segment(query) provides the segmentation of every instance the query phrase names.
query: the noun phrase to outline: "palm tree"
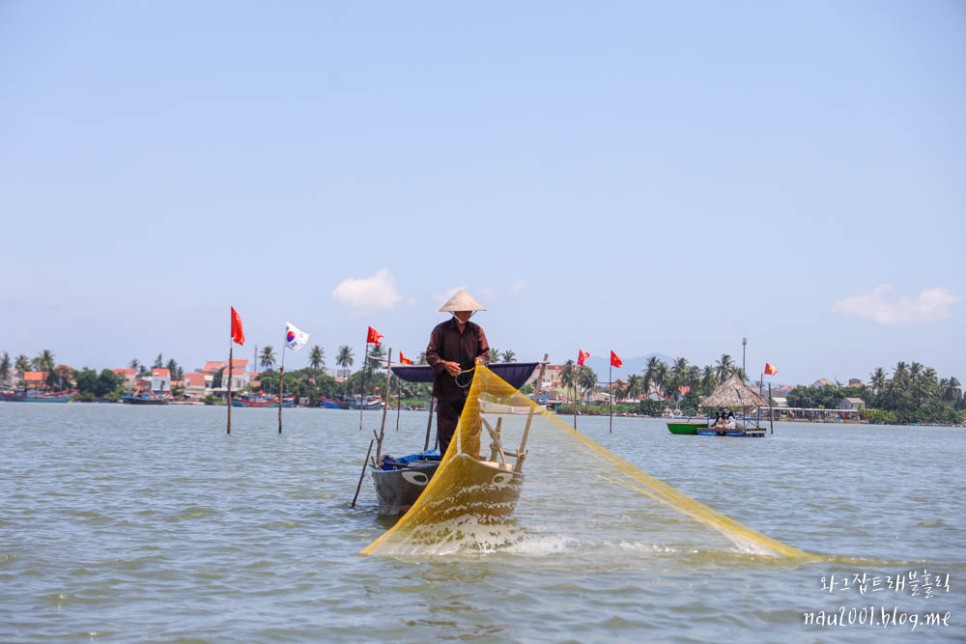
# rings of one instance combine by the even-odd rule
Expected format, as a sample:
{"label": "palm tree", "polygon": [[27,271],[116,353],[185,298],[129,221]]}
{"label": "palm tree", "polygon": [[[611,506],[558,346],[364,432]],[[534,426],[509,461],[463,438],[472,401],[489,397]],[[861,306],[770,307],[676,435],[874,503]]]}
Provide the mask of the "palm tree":
{"label": "palm tree", "polygon": [[45,379],[46,384],[52,387],[54,386],[55,378],[54,370],[56,365],[53,353],[45,348],[32,362],[35,371],[43,372],[46,374]]}
{"label": "palm tree", "polygon": [[262,350],[259,360],[261,366],[265,369],[272,369],[276,361],[273,348],[270,346],[265,346]]}
{"label": "palm tree", "polygon": [[343,368],[351,367],[354,364],[353,351],[348,345],[341,345],[336,358],[336,364]]}
{"label": "palm tree", "polygon": [[689,367],[687,359],[683,357],[679,357],[675,361],[670,370],[670,376],[668,384],[672,391],[683,385],[687,384],[688,367]]}
{"label": "palm tree", "polygon": [[701,392],[705,395],[712,393],[717,385],[717,382],[714,367],[707,364],[701,372],[700,381]]}
{"label": "palm tree", "polygon": [[652,384],[655,384],[660,367],[663,363],[655,356],[649,358],[643,373],[643,385],[646,393],[650,393]]}
{"label": "palm tree", "polygon": [[25,373],[31,370],[31,361],[26,355],[22,354],[17,357],[15,364],[15,370],[17,371],[20,381],[23,382],[25,377]]}
{"label": "palm tree", "polygon": [[336,364],[340,366],[343,370],[344,376],[344,391],[348,384],[348,368],[352,366],[354,362],[353,353],[352,349],[347,345],[341,345],[336,358]]}
{"label": "palm tree", "polygon": [[493,347],[489,347],[490,362],[496,363],[501,362],[501,355],[502,355],[500,350]]}
{"label": "palm tree", "polygon": [[877,367],[870,376],[870,382],[873,394],[877,395],[882,391],[885,385],[887,377],[885,370],[881,367]]}
{"label": "palm tree", "polygon": [[55,366],[55,358],[51,351],[45,349],[31,362],[35,371],[48,372],[48,373],[52,372]]}
{"label": "palm tree", "polygon": [[511,348],[503,352],[503,362],[509,363],[516,362],[515,353]]}
{"label": "palm tree", "polygon": [[317,345],[315,345],[310,349],[309,359],[309,363],[312,369],[318,371],[325,366],[325,354],[324,349]]}
{"label": "palm tree", "polygon": [[579,373],[577,383],[581,390],[588,394],[596,390],[598,382],[597,374],[593,369],[587,368],[582,368]]}
{"label": "palm tree", "polygon": [[9,380],[10,371],[13,365],[12,361],[8,353],[5,350],[0,358],[0,384],[6,385]]}
{"label": "palm tree", "polygon": [[572,387],[576,392],[577,373],[579,368],[573,360],[567,360],[562,369],[560,378],[562,386],[569,391]]}
{"label": "palm tree", "polygon": [[161,353],[159,353],[155,360],[154,365],[153,363],[153,368],[159,368],[157,369],[163,368],[163,357]]}
{"label": "palm tree", "polygon": [[643,376],[635,374],[629,376],[626,388],[624,392],[625,397],[634,400],[642,396],[645,392]]}
{"label": "palm tree", "polygon": [[723,354],[720,359],[716,363],[715,370],[719,384],[733,374],[734,370],[734,364],[731,356],[727,354]]}
{"label": "palm tree", "polygon": [[955,376],[948,379],[942,379],[939,384],[940,399],[944,402],[949,403],[954,403],[962,397],[961,392],[961,384]]}
{"label": "palm tree", "polygon": [[172,382],[177,381],[183,380],[183,370],[173,358],[167,362],[166,368],[169,370]]}

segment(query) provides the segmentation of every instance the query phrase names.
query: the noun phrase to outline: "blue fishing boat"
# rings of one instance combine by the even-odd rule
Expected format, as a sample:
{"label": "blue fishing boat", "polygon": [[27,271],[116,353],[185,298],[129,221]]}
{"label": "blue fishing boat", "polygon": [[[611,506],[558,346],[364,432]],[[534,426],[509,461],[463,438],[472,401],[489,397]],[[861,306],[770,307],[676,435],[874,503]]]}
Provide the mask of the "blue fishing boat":
{"label": "blue fishing boat", "polygon": [[348,409],[349,406],[347,402],[341,400],[330,398],[324,396],[320,396],[320,403],[321,407],[329,409]]}
{"label": "blue fishing boat", "polygon": [[6,391],[0,392],[0,400],[14,402],[52,402],[59,403],[68,402],[74,399],[78,392],[75,390],[67,390],[52,392],[48,392],[32,389],[25,389],[16,391]]}

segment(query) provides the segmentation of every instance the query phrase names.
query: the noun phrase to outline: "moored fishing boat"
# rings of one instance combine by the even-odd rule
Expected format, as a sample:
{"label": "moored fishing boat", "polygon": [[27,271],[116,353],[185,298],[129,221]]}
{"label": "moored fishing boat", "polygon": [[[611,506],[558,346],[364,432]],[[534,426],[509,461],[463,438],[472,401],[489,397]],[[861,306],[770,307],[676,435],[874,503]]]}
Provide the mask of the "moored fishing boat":
{"label": "moored fishing boat", "polygon": [[52,392],[47,392],[31,389],[25,389],[14,391],[4,391],[0,392],[0,400],[14,402],[52,402],[59,403],[68,402],[74,399],[79,391],[75,390],[67,390]]}
{"label": "moored fishing boat", "polygon": [[344,401],[323,396],[320,396],[320,406],[324,408],[331,409],[348,409],[348,403]]}
{"label": "moored fishing boat", "polygon": [[348,408],[355,409],[360,409],[360,406],[367,410],[378,410],[383,409],[384,405],[383,400],[377,396],[369,395],[365,397],[364,402],[360,403],[360,398],[358,395],[350,397],[347,402]]}
{"label": "moored fishing boat", "polygon": [[[256,408],[279,408],[278,396],[261,393],[250,393],[239,396],[233,396],[231,403],[233,407]],[[283,396],[281,407],[286,408],[294,407],[295,401],[295,396]]]}
{"label": "moored fishing boat", "polygon": [[171,392],[160,392],[135,390],[126,393],[121,396],[121,401],[126,404],[145,405],[165,405],[169,403],[172,397]]}

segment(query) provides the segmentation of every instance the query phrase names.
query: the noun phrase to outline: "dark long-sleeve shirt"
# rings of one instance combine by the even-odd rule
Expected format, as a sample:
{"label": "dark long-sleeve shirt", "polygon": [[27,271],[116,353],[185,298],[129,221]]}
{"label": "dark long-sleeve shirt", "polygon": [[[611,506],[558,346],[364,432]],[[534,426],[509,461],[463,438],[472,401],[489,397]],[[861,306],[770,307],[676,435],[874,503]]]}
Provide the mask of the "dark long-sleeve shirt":
{"label": "dark long-sleeve shirt", "polygon": [[[440,399],[457,399],[466,397],[468,389],[458,385],[456,379],[447,373],[442,362],[458,362],[464,371],[475,367],[477,357],[482,357],[484,361],[489,361],[489,347],[483,328],[468,320],[461,335],[454,317],[433,328],[426,352],[426,361],[435,371],[433,395]],[[471,380],[471,374],[464,374],[459,377],[460,384],[467,385]]]}

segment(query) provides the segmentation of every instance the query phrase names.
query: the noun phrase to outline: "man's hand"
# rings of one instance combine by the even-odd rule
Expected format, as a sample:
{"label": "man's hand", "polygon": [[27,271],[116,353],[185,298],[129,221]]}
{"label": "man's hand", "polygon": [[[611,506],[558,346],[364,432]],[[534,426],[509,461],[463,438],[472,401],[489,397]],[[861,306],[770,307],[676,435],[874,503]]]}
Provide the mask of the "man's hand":
{"label": "man's hand", "polygon": [[444,366],[445,370],[452,376],[458,376],[461,372],[461,368],[458,362],[446,362]]}

